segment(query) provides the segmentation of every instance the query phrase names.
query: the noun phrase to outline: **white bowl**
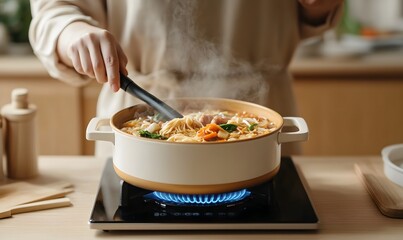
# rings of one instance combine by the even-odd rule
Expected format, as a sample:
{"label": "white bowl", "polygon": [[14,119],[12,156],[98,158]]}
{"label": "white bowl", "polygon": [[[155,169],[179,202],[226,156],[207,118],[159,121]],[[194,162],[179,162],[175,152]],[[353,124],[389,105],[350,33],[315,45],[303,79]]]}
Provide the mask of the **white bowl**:
{"label": "white bowl", "polygon": [[393,182],[403,187],[403,144],[394,144],[396,145],[392,145],[385,147],[382,151],[382,156],[384,163],[384,172],[388,179],[389,179]]}

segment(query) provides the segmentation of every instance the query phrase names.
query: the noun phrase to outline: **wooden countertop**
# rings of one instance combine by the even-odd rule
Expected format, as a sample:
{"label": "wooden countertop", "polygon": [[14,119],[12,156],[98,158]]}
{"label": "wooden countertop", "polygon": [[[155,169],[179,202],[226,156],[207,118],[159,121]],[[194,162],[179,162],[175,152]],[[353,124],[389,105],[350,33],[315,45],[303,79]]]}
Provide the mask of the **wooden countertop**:
{"label": "wooden countertop", "polygon": [[332,58],[320,57],[311,57],[295,56],[290,65],[290,70],[297,79],[308,76],[310,77],[314,76],[339,77],[353,77],[355,76],[368,78],[377,77],[394,77],[398,76],[402,80],[403,72],[403,49],[400,50],[376,52],[360,56],[350,57],[336,57]]}
{"label": "wooden countertop", "polygon": [[381,160],[379,156],[346,157],[294,157],[294,162],[304,176],[309,186],[309,193],[320,218],[321,224],[319,231],[249,231],[245,232],[221,231],[186,231],[162,232],[156,231],[106,232],[90,229],[87,223],[93,206],[101,174],[105,161],[93,157],[71,156],[42,156],[39,160],[41,176],[34,180],[41,183],[62,180],[75,184],[75,192],[67,196],[72,200],[73,206],[69,207],[19,214],[7,219],[0,220],[0,233],[1,239],[83,239],[158,239],[291,239],[384,239],[400,239],[403,235],[403,219],[394,219],[383,216],[378,210],[354,171],[354,163],[364,162],[370,160]]}

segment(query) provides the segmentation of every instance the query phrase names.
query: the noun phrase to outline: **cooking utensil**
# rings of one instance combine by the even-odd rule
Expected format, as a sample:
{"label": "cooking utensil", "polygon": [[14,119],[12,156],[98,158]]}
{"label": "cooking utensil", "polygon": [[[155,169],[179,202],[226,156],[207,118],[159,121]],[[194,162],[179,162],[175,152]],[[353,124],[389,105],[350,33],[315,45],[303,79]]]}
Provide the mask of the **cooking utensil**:
{"label": "cooking utensil", "polygon": [[383,170],[383,164],[381,160],[377,158],[374,158],[367,161],[355,164],[355,170],[357,174],[360,178],[367,190],[372,199],[377,206],[381,213],[388,217],[399,218],[403,218],[403,188],[389,180],[384,171]]}
{"label": "cooking utensil", "polygon": [[[275,123],[277,129],[271,133],[254,138],[228,142],[192,143],[171,142],[139,137],[128,134],[120,130],[124,122],[131,120],[136,113],[145,110],[146,105],[140,104],[122,110],[113,115],[111,119],[93,118],[87,127],[86,135],[88,140],[96,140],[109,141],[115,144],[113,159],[115,171],[122,179],[131,184],[142,188],[167,192],[189,194],[198,194],[226,192],[256,185],[267,181],[277,174],[280,164],[281,143],[307,140],[308,134],[308,129],[304,119],[293,117],[283,118],[276,112],[268,108],[255,104],[231,99],[197,98],[179,99],[172,102],[182,110],[190,106],[195,110],[204,111],[206,108],[224,110],[235,112],[247,112],[268,118]],[[280,132],[283,126],[297,127],[299,130],[295,132]],[[110,125],[112,130],[99,130],[99,126]]]}
{"label": "cooking utensil", "polygon": [[71,206],[71,202],[69,198],[65,197],[61,197],[63,198],[58,198],[54,199],[46,200],[35,202],[24,204],[19,205],[11,207],[8,209],[4,210],[0,210],[0,219],[10,217],[13,215],[21,213],[36,211],[55,208],[70,206]]}
{"label": "cooking utensil", "polygon": [[170,120],[176,118],[182,118],[183,116],[178,112],[164,102],[148,92],[136,84],[128,77],[121,73],[120,74],[120,88],[127,92],[128,93],[142,100],[159,112],[165,120]]}
{"label": "cooking utensil", "polygon": [[0,202],[0,209],[4,210],[19,205],[37,201],[46,200],[63,197],[67,194],[73,192],[72,184],[62,181],[53,183],[45,185],[38,185],[27,182],[14,182],[6,184],[0,186],[0,191],[1,195]]}

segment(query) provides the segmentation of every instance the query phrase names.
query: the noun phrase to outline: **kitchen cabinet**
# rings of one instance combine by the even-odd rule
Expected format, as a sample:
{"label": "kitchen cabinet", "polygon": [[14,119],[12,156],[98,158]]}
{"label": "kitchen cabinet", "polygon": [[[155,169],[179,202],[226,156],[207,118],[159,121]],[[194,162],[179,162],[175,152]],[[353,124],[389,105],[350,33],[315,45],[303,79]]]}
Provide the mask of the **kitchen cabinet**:
{"label": "kitchen cabinet", "polygon": [[336,59],[316,58],[295,58],[290,67],[295,79],[294,88],[299,109],[299,114],[306,120],[310,130],[310,137],[308,141],[303,143],[303,155],[345,155],[380,154],[382,148],[389,144],[403,143],[403,50],[391,52],[381,52],[355,58]]}
{"label": "kitchen cabinet", "polygon": [[36,119],[38,148],[39,154],[54,155],[69,155],[92,154],[93,150],[93,142],[85,141],[85,128],[90,117],[95,116],[95,106],[98,93],[100,87],[95,83],[91,84],[83,88],[72,87],[66,84],[51,78],[40,62],[33,56],[4,57],[4,56],[0,58],[0,106],[3,106],[11,101],[11,92],[13,88],[23,87],[29,89],[29,101],[37,106],[38,110]]}
{"label": "kitchen cabinet", "polygon": [[[290,69],[295,78],[294,86],[300,114],[307,122],[310,129],[310,139],[302,144],[304,155],[346,155],[379,154],[382,148],[386,145],[403,142],[403,51],[370,54],[359,58],[339,59],[313,58],[298,57],[293,60]],[[9,102],[11,90],[17,87],[25,87],[29,89],[31,102],[38,106],[38,116],[37,120],[38,128],[39,153],[49,155],[71,154],[75,155],[86,154],[93,154],[94,142],[85,140],[85,129],[89,121],[95,114],[96,101],[101,86],[95,82],[81,88],[73,87],[51,78],[41,64],[34,56],[16,57],[4,57],[0,58],[0,106]]]}

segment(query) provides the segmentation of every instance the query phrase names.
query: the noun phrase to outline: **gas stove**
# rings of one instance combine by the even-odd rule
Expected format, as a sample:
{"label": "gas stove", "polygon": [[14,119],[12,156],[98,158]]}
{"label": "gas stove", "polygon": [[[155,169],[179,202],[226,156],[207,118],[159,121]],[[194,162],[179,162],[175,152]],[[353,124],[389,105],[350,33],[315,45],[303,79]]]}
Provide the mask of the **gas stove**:
{"label": "gas stove", "polygon": [[114,171],[111,158],[106,162],[94,207],[89,220],[90,228],[104,230],[231,230],[306,230],[318,228],[319,220],[298,173],[290,157],[282,157],[279,173],[271,181],[246,189],[241,189],[237,191],[217,194],[205,194],[199,195],[156,192],[136,187],[121,180]]}

